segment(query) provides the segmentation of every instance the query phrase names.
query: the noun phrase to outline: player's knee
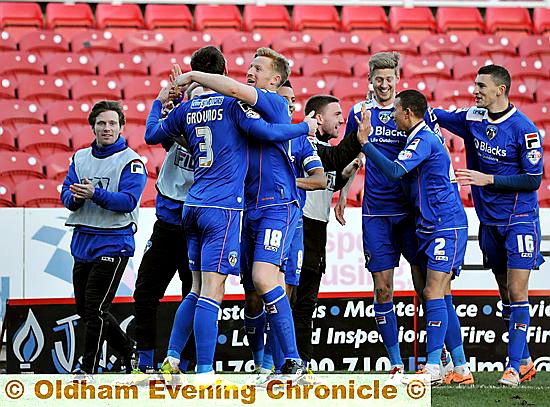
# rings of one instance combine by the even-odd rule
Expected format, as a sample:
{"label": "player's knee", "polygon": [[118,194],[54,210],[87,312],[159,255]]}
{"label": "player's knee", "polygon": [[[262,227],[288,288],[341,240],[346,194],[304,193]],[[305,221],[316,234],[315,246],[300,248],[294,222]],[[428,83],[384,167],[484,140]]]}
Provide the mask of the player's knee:
{"label": "player's knee", "polygon": [[393,289],[390,285],[386,285],[384,286],[375,288],[374,295],[375,293],[375,301],[380,304],[385,303],[392,301],[393,297]]}

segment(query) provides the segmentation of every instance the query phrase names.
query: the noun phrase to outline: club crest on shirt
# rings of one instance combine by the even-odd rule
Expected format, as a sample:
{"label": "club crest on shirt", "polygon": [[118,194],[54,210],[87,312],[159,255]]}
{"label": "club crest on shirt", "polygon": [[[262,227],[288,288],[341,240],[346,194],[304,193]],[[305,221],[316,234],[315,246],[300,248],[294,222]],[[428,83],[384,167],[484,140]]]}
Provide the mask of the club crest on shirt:
{"label": "club crest on shirt", "polygon": [[498,129],[497,127],[492,125],[488,125],[486,129],[486,134],[490,141],[496,137]]}
{"label": "club crest on shirt", "polygon": [[542,156],[541,152],[538,150],[532,150],[527,152],[527,158],[529,162],[533,165],[535,165],[541,160]]}
{"label": "club crest on shirt", "polygon": [[228,254],[228,258],[229,264],[233,267],[235,267],[237,263],[238,259],[238,254],[236,251],[232,251]]}
{"label": "club crest on shirt", "polygon": [[391,112],[389,111],[380,111],[379,115],[379,119],[382,123],[387,124],[390,120],[392,116]]}
{"label": "club crest on shirt", "polygon": [[524,135],[525,139],[526,147],[528,149],[534,149],[539,148],[541,147],[541,143],[540,139],[539,134],[535,132],[536,133],[529,133]]}

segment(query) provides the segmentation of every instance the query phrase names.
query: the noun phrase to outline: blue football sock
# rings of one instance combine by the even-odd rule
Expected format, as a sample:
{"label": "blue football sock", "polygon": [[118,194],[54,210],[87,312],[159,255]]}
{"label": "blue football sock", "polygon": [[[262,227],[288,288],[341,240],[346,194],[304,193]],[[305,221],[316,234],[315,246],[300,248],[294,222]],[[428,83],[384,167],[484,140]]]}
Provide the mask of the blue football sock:
{"label": "blue football sock", "polygon": [[[511,308],[509,303],[502,302],[503,309],[502,310],[502,318],[504,322],[506,327],[506,331],[509,333]],[[521,360],[521,364],[527,364],[530,360],[531,358],[529,348],[527,341],[526,342],[523,351],[522,357]]]}
{"label": "blue football sock", "polygon": [[273,359],[271,351],[272,343],[272,336],[271,338],[269,327],[267,330],[267,336],[265,345],[264,350],[263,358],[261,367],[264,369],[271,370],[273,367]]}
{"label": "blue football sock", "polygon": [[386,348],[392,366],[399,365],[404,365],[401,357],[398,339],[398,332],[396,316],[394,310],[394,306],[393,302],[380,304],[374,302],[375,320],[377,325],[378,331],[382,337],[384,345]]}
{"label": "blue football sock", "polygon": [[175,316],[168,347],[167,355],[175,358],[180,359],[180,355],[191,334],[193,327],[193,323],[198,296],[197,294],[190,292],[182,301],[177,310]]}
{"label": "blue football sock", "polygon": [[529,305],[528,301],[524,301],[520,302],[511,302],[511,311],[509,335],[508,352],[509,361],[507,367],[513,367],[518,373],[519,371],[520,363],[526,343],[527,333],[529,327],[530,321]]}
{"label": "blue football sock", "polygon": [[[271,349],[273,364],[275,368],[275,372],[280,372],[285,362],[285,357],[278,339],[273,330],[271,330],[271,339],[272,337]],[[268,335],[269,338],[269,332]]]}
{"label": "blue football sock", "polygon": [[190,361],[189,359],[181,359],[179,364],[179,368],[181,372],[186,372],[188,368]]}
{"label": "blue football sock", "polygon": [[428,357],[427,358],[427,364],[432,364],[439,365],[446,332],[448,323],[447,309],[445,301],[443,298],[440,299],[425,300],[426,320],[427,342],[426,348]]}
{"label": "blue football sock", "polygon": [[463,346],[462,335],[460,323],[453,304],[453,299],[452,295],[446,295],[445,300],[447,311],[448,321],[447,330],[445,336],[445,343],[447,350],[451,353],[451,357],[455,367],[466,365],[466,359]]}
{"label": "blue football sock", "polygon": [[266,319],[265,311],[262,309],[259,315],[253,316],[248,316],[245,312],[244,317],[244,324],[249,346],[253,354],[254,363],[256,367],[261,365],[263,359],[264,347],[264,334]]}
{"label": "blue football sock", "polygon": [[138,368],[143,372],[154,367],[154,350],[138,350]]}
{"label": "blue football sock", "polygon": [[280,285],[270,291],[262,295],[264,302],[267,315],[267,319],[278,340],[285,358],[290,359],[301,360],[297,351],[296,340],[294,325],[289,301],[284,290]]}
{"label": "blue football sock", "polygon": [[220,308],[220,304],[212,299],[205,297],[200,297],[197,303],[194,322],[194,328],[196,345],[197,361],[197,373],[204,373],[213,371],[214,354],[218,337],[218,326],[217,321]]}

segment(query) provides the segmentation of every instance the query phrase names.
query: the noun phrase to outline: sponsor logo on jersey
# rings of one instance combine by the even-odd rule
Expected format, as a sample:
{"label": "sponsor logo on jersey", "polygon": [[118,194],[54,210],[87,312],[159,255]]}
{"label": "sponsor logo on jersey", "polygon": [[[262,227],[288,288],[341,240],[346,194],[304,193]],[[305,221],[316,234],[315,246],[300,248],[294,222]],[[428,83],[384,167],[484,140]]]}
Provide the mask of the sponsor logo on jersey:
{"label": "sponsor logo on jersey", "polygon": [[277,308],[275,304],[265,305],[266,312],[269,314],[277,314],[278,312]]}
{"label": "sponsor logo on jersey", "polygon": [[436,327],[441,327],[442,323],[442,321],[428,321],[428,322],[427,326]]}
{"label": "sponsor logo on jersey", "polygon": [[388,111],[380,111],[379,114],[379,119],[382,123],[386,124],[391,120],[392,116],[392,112]]}
{"label": "sponsor logo on jersey", "polygon": [[541,143],[540,138],[538,133],[529,133],[524,135],[527,149],[532,149],[539,148],[541,147]]}
{"label": "sponsor logo on jersey", "polygon": [[235,251],[231,251],[228,255],[228,261],[231,266],[234,267],[236,266],[238,259],[238,253]]}
{"label": "sponsor logo on jersey", "polygon": [[395,129],[391,129],[384,126],[377,126],[375,127],[374,128],[374,134],[375,136],[396,137],[406,137],[406,135],[401,131]]}
{"label": "sponsor logo on jersey", "polygon": [[514,329],[516,330],[520,330],[526,332],[527,330],[527,324],[521,323],[517,323],[517,321],[514,325]]}
{"label": "sponsor logo on jersey", "polygon": [[506,157],[507,155],[506,149],[504,149],[499,146],[491,147],[487,142],[481,141],[478,138],[474,139],[474,143],[477,149],[483,152],[491,154],[500,157]]}
{"label": "sponsor logo on jersey", "polygon": [[448,256],[446,256],[436,255],[435,258],[436,261],[448,261]]}
{"label": "sponsor logo on jersey", "polygon": [[384,316],[377,316],[376,315],[375,320],[378,326],[379,325],[385,324],[387,323],[386,321],[386,317]]}
{"label": "sponsor logo on jersey", "polygon": [[144,174],[145,171],[142,163],[138,161],[135,161],[131,163],[131,173],[134,174]]}
{"label": "sponsor logo on jersey", "polygon": [[406,160],[412,158],[413,154],[411,151],[407,150],[403,150],[399,153],[398,158],[400,160]]}
{"label": "sponsor logo on jersey", "polygon": [[492,125],[488,125],[486,128],[486,134],[490,141],[496,137],[498,130],[498,129],[496,126]]}
{"label": "sponsor logo on jersey", "polygon": [[527,158],[529,162],[533,165],[535,165],[541,160],[542,156],[541,152],[538,150],[532,150],[527,152]]}
{"label": "sponsor logo on jersey", "polygon": [[102,261],[114,263],[115,259],[113,257],[103,256],[100,260]]}
{"label": "sponsor logo on jersey", "polygon": [[205,99],[197,98],[193,99],[192,103],[191,104],[191,109],[201,109],[207,107],[214,106],[218,106],[222,104],[224,100],[224,96],[214,96],[216,97],[203,98]]}
{"label": "sponsor logo on jersey", "polygon": [[415,139],[411,141],[411,143],[405,148],[408,150],[416,150],[417,147],[420,142],[420,138],[415,138]]}

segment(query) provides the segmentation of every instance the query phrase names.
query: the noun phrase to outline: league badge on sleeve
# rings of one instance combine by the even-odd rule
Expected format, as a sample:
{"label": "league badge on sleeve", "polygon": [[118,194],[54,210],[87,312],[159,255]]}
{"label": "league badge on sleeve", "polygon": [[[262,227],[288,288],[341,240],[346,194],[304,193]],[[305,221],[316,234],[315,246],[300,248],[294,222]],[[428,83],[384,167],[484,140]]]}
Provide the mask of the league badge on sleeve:
{"label": "league badge on sleeve", "polygon": [[541,148],[541,143],[539,134],[535,132],[536,133],[529,133],[524,135],[525,138],[526,148],[529,149]]}
{"label": "league badge on sleeve", "polygon": [[412,158],[412,152],[407,149],[408,150],[403,150],[399,153],[398,158],[398,160],[404,161],[405,160]]}
{"label": "league badge on sleeve", "polygon": [[532,150],[528,152],[527,153],[527,158],[529,162],[533,165],[535,165],[540,161],[542,157],[542,153],[538,150]]}
{"label": "league badge on sleeve", "polygon": [[410,142],[410,143],[406,148],[406,150],[416,150],[417,147],[421,140],[420,138],[415,138],[415,139]]}

